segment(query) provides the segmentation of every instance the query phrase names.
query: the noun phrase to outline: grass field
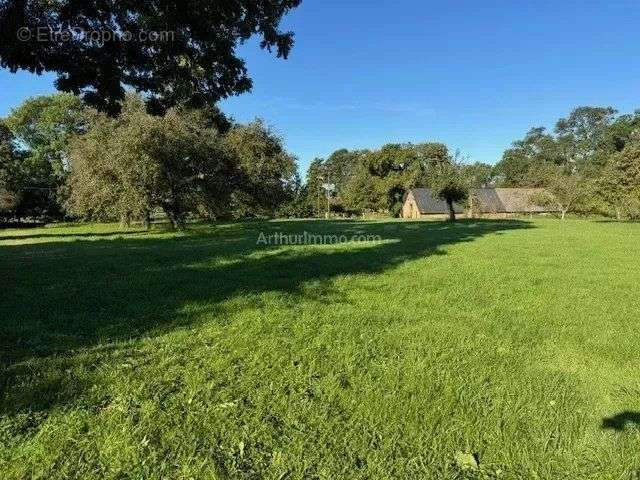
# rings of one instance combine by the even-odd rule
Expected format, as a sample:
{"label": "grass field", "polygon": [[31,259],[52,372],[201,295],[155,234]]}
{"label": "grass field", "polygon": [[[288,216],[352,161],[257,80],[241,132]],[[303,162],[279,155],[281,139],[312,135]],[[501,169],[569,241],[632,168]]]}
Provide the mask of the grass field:
{"label": "grass field", "polygon": [[[280,221],[194,226],[186,233],[123,231],[112,225],[72,226],[0,231],[0,478],[58,479],[251,478],[383,478],[630,479],[640,471],[640,224],[575,220],[535,219],[515,221],[462,221],[454,225],[437,222]],[[379,240],[332,245],[282,246],[256,244],[261,234],[306,232],[379,236]]]}

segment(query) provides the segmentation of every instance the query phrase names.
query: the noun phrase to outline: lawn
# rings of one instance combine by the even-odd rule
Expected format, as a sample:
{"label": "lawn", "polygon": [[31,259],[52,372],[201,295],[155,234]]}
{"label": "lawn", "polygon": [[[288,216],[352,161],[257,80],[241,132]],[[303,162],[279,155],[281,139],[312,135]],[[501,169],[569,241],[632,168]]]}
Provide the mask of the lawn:
{"label": "lawn", "polygon": [[[629,479],[640,472],[640,224],[577,220],[525,219],[508,221],[415,222],[405,221],[284,221],[194,225],[186,232],[123,230],[114,225],[66,226],[0,232],[0,479],[311,478],[384,478]],[[279,232],[377,236],[377,240],[329,245],[265,245],[257,239]]]}

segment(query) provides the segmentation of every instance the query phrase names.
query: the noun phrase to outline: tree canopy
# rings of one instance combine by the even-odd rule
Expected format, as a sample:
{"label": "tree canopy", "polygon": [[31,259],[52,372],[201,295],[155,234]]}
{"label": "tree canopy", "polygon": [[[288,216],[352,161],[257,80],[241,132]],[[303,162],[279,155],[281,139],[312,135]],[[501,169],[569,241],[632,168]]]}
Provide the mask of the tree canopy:
{"label": "tree canopy", "polygon": [[7,0],[0,3],[0,66],[14,72],[22,69],[37,73],[53,72],[57,74],[56,86],[59,90],[81,95],[88,104],[112,115],[119,113],[127,86],[146,94],[149,110],[161,114],[171,107],[180,104],[196,107],[215,104],[219,99],[250,90],[252,85],[244,61],[236,54],[236,47],[254,35],[259,36],[261,48],[275,51],[278,57],[287,57],[294,43],[294,33],[279,28],[283,16],[300,4],[302,0],[195,0],[180,2],[166,0],[152,1],[121,1],[79,0],[66,2],[31,0]]}
{"label": "tree canopy", "polygon": [[617,112],[612,107],[597,107],[583,106],[575,109],[566,117],[558,120],[554,132],[550,133],[541,127],[531,129],[524,138],[513,143],[512,147],[505,151],[501,161],[494,168],[494,180],[499,186],[514,187],[544,187],[547,191],[536,198],[537,202],[554,205],[561,213],[562,217],[572,210],[587,213],[614,214],[617,219],[638,216],[640,177],[636,176],[636,163],[640,162],[640,153],[637,149],[637,137],[640,132],[640,112],[617,116]]}
{"label": "tree canopy", "polygon": [[221,146],[222,139],[217,130],[208,126],[206,118],[199,112],[173,108],[163,117],[151,116],[145,112],[139,97],[130,97],[126,102],[121,117],[117,119],[99,118],[87,134],[79,137],[71,149],[71,172],[68,182],[67,208],[73,215],[95,219],[119,217],[124,224],[134,220],[141,220],[148,223],[152,209],[161,208],[175,227],[184,226],[187,214],[196,212],[213,217],[220,216],[227,210],[236,168]]}
{"label": "tree canopy", "polygon": [[12,133],[5,123],[0,121],[0,218],[2,218],[11,212],[15,210],[20,200],[20,187],[19,183],[21,179],[19,160],[18,154],[15,148],[14,137]]}
{"label": "tree canopy", "polygon": [[235,126],[228,132],[224,139],[225,150],[236,159],[239,172],[239,188],[235,190],[233,197],[233,208],[237,214],[244,217],[253,216],[272,216],[280,205],[291,198],[297,179],[297,165],[295,157],[286,152],[281,138],[265,125],[263,121],[257,120],[249,124]]}
{"label": "tree canopy", "polygon": [[454,204],[461,202],[466,200],[469,194],[469,177],[464,175],[463,166],[454,158],[449,157],[433,163],[428,173],[428,184],[432,190],[432,194],[436,197],[446,202],[449,212],[449,219],[454,222],[456,218]]}
{"label": "tree canopy", "polygon": [[624,148],[610,157],[601,175],[597,181],[597,189],[606,206],[610,208],[618,220],[624,217],[635,218],[640,217],[640,129],[637,134],[630,136]]}
{"label": "tree canopy", "polygon": [[63,183],[68,170],[68,147],[72,138],[86,131],[89,120],[89,112],[78,98],[68,94],[59,94],[31,98],[15,109],[3,120],[5,132],[3,143],[8,146],[4,149],[14,151],[11,160],[4,160],[12,166],[4,169],[6,178],[4,189],[12,191],[14,200],[7,214],[17,218],[38,218],[44,220],[59,219],[63,214],[57,198],[57,191]]}

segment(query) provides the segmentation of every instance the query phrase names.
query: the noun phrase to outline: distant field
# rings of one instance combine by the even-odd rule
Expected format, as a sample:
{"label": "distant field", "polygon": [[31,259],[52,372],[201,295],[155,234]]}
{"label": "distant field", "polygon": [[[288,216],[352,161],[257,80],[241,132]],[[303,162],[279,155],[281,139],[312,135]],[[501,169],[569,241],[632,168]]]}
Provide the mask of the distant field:
{"label": "distant field", "polygon": [[[572,220],[536,219],[516,221],[411,222],[407,221],[299,221],[253,222],[191,227],[187,233],[122,231],[112,224],[0,231],[0,478],[84,479],[291,478],[385,478],[631,479],[640,466],[640,224]],[[331,234],[379,240],[332,245],[282,246],[257,244],[261,234],[276,234]]]}

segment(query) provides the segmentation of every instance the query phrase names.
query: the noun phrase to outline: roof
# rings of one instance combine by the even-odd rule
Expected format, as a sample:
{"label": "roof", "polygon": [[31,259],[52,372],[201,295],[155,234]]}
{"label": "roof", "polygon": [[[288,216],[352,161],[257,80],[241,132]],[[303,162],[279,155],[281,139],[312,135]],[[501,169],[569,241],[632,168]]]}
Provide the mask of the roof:
{"label": "roof", "polygon": [[[415,188],[410,190],[413,195],[419,211],[422,214],[448,214],[449,210],[446,202],[437,198],[432,195],[431,189],[427,188]],[[454,211],[457,213],[464,213],[464,207],[456,203],[454,205]]]}
{"label": "roof", "polygon": [[[539,188],[481,188],[479,189],[471,189],[470,196],[474,202],[474,210],[480,213],[535,213],[548,212],[551,208],[534,205],[531,200],[533,195],[545,191]],[[415,188],[410,190],[421,214],[448,214],[447,202],[433,197],[431,189],[427,188]],[[464,207],[458,204],[454,204],[454,210],[458,213],[464,212]]]}
{"label": "roof", "polygon": [[477,207],[481,213],[526,213],[535,212],[539,213],[549,211],[549,208],[533,204],[533,199],[534,195],[539,194],[545,189],[537,188],[484,188],[482,189],[471,189],[470,196],[478,201]]}

